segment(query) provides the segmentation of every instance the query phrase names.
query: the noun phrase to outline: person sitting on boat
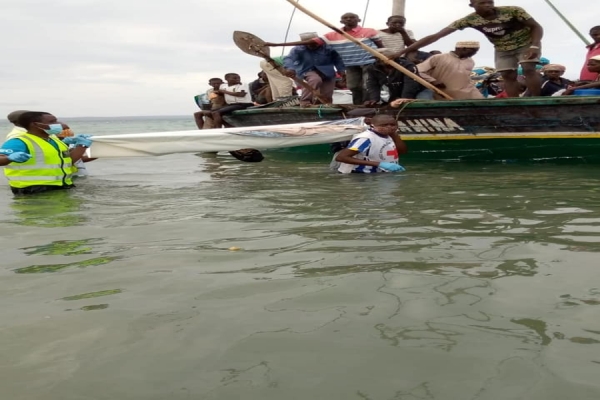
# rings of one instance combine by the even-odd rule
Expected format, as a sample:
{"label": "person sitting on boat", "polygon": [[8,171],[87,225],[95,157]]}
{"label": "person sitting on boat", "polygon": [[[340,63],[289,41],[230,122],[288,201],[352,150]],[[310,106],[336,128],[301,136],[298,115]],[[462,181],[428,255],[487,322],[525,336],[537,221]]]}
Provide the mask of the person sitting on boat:
{"label": "person sitting on boat", "polygon": [[251,94],[251,95],[253,102],[257,102],[257,98],[259,93],[266,87],[269,86],[268,79],[266,73],[262,71],[258,73],[258,79],[255,80],[250,83],[249,87]]}
{"label": "person sitting on boat", "polygon": [[223,83],[223,80],[219,78],[211,78],[209,81],[210,89],[205,93],[210,103],[210,110],[204,110],[194,113],[194,118],[198,129],[204,129],[221,128],[221,126],[215,126],[212,116],[212,112],[226,106],[224,95],[219,92],[220,88]]}
{"label": "person sitting on boat", "polygon": [[[316,41],[320,43],[327,43],[333,47],[333,49],[339,53],[346,68],[346,82],[348,89],[352,92],[353,104],[358,105],[362,105],[365,100],[365,86],[364,77],[367,67],[375,62],[375,58],[370,53],[359,47],[353,42],[347,39],[340,33],[335,31],[325,34],[323,38],[316,38],[303,41],[284,43],[265,43],[266,46],[301,46],[310,44],[310,41]],[[372,48],[383,48],[384,46],[377,30],[369,28],[364,28],[359,25],[360,19],[358,15],[354,13],[345,13],[341,18],[341,22],[344,26],[340,29]]]}
{"label": "person sitting on boat", "polygon": [[[89,136],[81,135],[65,139],[64,143],[54,135],[62,133],[66,126],[58,121],[52,114],[45,112],[25,112],[18,119],[18,124],[27,130],[20,135],[6,141],[0,148],[0,166],[4,166],[4,172],[13,193],[17,195],[24,194],[32,194],[62,189],[69,189],[73,187],[72,176],[74,171],[73,163],[81,159],[92,142]],[[71,150],[68,145],[75,145]]]}
{"label": "person sitting on boat", "polygon": [[384,46],[384,48],[391,50],[393,53],[397,53],[403,50],[408,46],[412,44],[416,41],[414,34],[411,30],[405,29],[406,19],[404,16],[395,15],[389,17],[386,24],[388,28],[379,31],[379,35]]}
{"label": "person sitting on boat", "polygon": [[225,80],[228,82],[221,85],[219,90],[214,92],[223,94],[227,104],[223,107],[212,112],[212,116],[215,126],[219,127],[225,124],[222,117],[235,111],[242,110],[254,106],[251,97],[249,86],[250,85],[241,83],[241,79],[238,73],[229,73],[225,75]]}
{"label": "person sitting on boat", "polygon": [[599,75],[598,73],[591,72],[588,68],[588,61],[592,58],[596,56],[600,56],[600,26],[596,26],[590,29],[590,35],[593,39],[593,43],[587,46],[588,51],[587,51],[585,63],[581,71],[580,78],[581,81],[588,81],[592,82],[597,80]]}
{"label": "person sitting on boat", "polygon": [[378,114],[372,118],[370,128],[363,132],[354,136],[348,147],[340,151],[337,155],[335,160],[341,163],[337,171],[343,173],[364,173],[395,172],[404,171],[404,168],[398,163],[399,155],[407,153],[407,146],[398,134],[398,125],[394,116],[385,114]]}
{"label": "person sitting on boat", "polygon": [[[330,105],[333,101],[333,95],[336,83],[336,71],[345,79],[346,69],[340,55],[329,45],[320,41],[315,41],[311,39],[318,39],[317,33],[312,32],[300,34],[301,41],[308,41],[308,45],[297,46],[293,47],[288,55],[284,57],[284,66],[286,69],[286,75],[291,77],[295,76],[305,80],[312,88],[318,91],[321,97]],[[307,90],[303,90],[301,97],[301,105],[309,105],[314,103],[313,93]]]}
{"label": "person sitting on boat", "polygon": [[13,129],[6,135],[6,140],[11,139],[20,135],[26,132],[26,129],[25,129],[19,125],[18,118],[23,114],[30,111],[22,110],[18,110],[12,112],[7,115],[7,119],[10,123],[14,125]]}
{"label": "person sitting on boat", "polygon": [[410,52],[434,43],[442,38],[464,28],[474,28],[483,33],[495,45],[495,52],[496,70],[502,73],[507,93],[511,97],[519,97],[519,86],[517,80],[517,70],[520,63],[527,79],[527,86],[532,96],[539,96],[541,89],[541,77],[536,71],[535,67],[541,57],[541,42],[543,35],[543,28],[522,8],[513,6],[501,7],[494,7],[494,0],[470,0],[470,6],[474,8],[475,12],[454,22],[437,33],[423,38],[410,46],[398,55]]}
{"label": "person sitting on boat", "polygon": [[424,79],[443,90],[454,99],[458,100],[473,99],[483,99],[483,96],[477,88],[475,83],[471,78],[471,74],[475,64],[472,58],[479,50],[479,42],[473,41],[463,41],[457,43],[455,50],[446,54],[436,55],[433,56],[417,66],[419,72]]}
{"label": "person sitting on boat", "polygon": [[[291,79],[283,74],[274,66],[269,61],[263,60],[260,63],[260,67],[267,77],[271,91],[271,97],[275,100],[281,100],[286,99],[294,95],[294,87],[292,79]],[[283,66],[283,56],[279,57],[273,57],[272,59],[276,66],[281,67]]]}
{"label": "person sitting on boat", "polygon": [[566,67],[562,65],[558,64],[547,64],[542,69],[543,77],[542,79],[543,81],[541,89],[541,96],[552,96],[556,93],[562,90],[568,89],[568,87],[574,83],[569,80],[561,77],[566,73]]}
{"label": "person sitting on boat", "polygon": [[[409,99],[417,99],[425,89],[421,84],[393,67],[380,60],[379,60],[367,68],[367,82],[366,86],[367,92],[367,101],[363,104],[368,107],[372,107],[382,103],[381,92],[384,86],[388,88],[389,94],[388,103],[400,98]],[[394,61],[411,72],[418,75],[417,66],[405,58],[399,58]],[[380,49],[383,55],[392,54],[393,52],[388,53],[387,49]],[[432,98],[426,95],[424,99],[428,100]]]}
{"label": "person sitting on boat", "polygon": [[571,87],[564,92],[563,95],[573,95],[575,90],[592,89],[600,89],[600,55],[598,55],[593,57],[588,60],[587,67],[590,72],[598,74],[596,81],[590,83],[588,82],[580,82],[573,87]]}

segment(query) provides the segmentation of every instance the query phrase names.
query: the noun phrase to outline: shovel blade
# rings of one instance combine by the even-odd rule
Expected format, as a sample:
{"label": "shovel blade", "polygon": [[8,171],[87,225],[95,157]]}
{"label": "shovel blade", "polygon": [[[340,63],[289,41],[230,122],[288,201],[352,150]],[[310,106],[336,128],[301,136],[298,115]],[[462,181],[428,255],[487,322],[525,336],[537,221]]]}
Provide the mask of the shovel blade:
{"label": "shovel blade", "polygon": [[233,36],[233,40],[237,47],[244,52],[251,55],[263,58],[267,58],[270,57],[270,48],[266,46],[264,41],[258,37],[250,33],[241,31],[234,31]]}

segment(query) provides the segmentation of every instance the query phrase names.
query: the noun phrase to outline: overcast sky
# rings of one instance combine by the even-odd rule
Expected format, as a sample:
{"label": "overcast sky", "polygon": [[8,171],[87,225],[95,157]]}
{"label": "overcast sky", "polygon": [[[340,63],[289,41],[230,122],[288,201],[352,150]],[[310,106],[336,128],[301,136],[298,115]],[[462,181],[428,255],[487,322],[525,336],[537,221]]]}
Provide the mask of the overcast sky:
{"label": "overcast sky", "polygon": [[[0,116],[16,109],[32,109],[49,111],[63,117],[90,116],[182,115],[195,112],[194,95],[207,89],[207,80],[212,77],[221,77],[227,72],[239,72],[244,82],[255,80],[259,60],[238,50],[232,42],[232,31],[237,30],[252,32],[267,41],[283,41],[293,7],[284,0],[44,0],[0,0],[0,47],[3,53],[0,59]],[[583,42],[569,30],[543,0],[497,0],[495,5],[517,5],[523,7],[545,27],[544,56],[567,66],[567,76],[576,77],[583,63],[585,51]],[[467,0],[407,0],[408,28],[413,30],[418,38],[439,30],[454,20],[471,12]],[[301,4],[334,24],[339,24],[340,15],[345,12],[354,12],[363,16],[367,0],[301,0]],[[591,10],[589,0],[554,0],[555,4],[587,36],[590,27],[600,24]],[[480,40],[484,48],[476,57],[477,64],[493,66],[493,50],[491,44],[476,30],[464,30],[428,48],[449,51],[457,40]],[[391,10],[391,0],[372,0],[364,26],[382,29]],[[289,40],[296,40],[301,32],[313,31],[324,33],[330,30],[297,11],[292,23]],[[282,49],[274,49],[278,56]]]}

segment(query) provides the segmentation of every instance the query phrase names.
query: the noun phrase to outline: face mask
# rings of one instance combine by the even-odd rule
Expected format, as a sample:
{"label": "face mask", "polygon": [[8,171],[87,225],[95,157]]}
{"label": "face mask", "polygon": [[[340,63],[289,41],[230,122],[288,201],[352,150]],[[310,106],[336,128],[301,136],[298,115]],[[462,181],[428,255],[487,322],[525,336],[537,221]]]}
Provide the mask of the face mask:
{"label": "face mask", "polygon": [[63,128],[61,124],[50,124],[48,125],[49,129],[43,129],[44,131],[45,132],[50,135],[54,134],[55,135],[60,134],[63,130]]}

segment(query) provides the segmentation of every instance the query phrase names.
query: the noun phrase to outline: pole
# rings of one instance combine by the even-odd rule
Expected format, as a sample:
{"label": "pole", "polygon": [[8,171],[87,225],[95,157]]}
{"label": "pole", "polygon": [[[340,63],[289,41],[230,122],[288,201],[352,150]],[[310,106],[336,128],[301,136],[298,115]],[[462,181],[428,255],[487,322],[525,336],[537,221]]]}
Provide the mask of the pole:
{"label": "pole", "polygon": [[396,15],[405,16],[405,12],[406,0],[393,0],[392,10],[392,14],[390,15]]}
{"label": "pole", "polygon": [[439,89],[423,79],[419,76],[413,73],[392,60],[389,59],[378,51],[375,50],[358,40],[344,31],[336,27],[300,5],[297,0],[285,0],[301,11],[329,28],[342,35],[346,38],[370,53],[375,57],[398,70],[407,76],[418,82],[422,85],[434,91],[443,97],[449,100],[454,100],[449,95]]}
{"label": "pole", "polygon": [[551,1],[552,0],[545,0],[546,2],[558,15],[577,36],[582,39],[583,42],[587,45],[591,45],[591,42],[563,15]]}

